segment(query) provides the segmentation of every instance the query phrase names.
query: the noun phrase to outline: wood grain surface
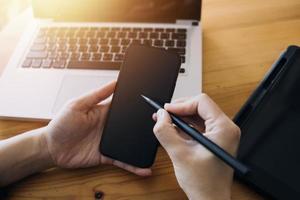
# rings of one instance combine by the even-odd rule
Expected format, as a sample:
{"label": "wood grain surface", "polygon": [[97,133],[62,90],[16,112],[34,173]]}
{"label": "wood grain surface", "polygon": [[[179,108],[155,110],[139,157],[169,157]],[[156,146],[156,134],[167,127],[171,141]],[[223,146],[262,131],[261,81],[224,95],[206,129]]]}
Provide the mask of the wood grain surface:
{"label": "wood grain surface", "polygon": [[[300,45],[300,0],[269,0],[265,1],[257,0],[204,0],[202,17],[203,33],[203,58],[204,74],[203,91],[211,96],[229,116],[233,117],[279,55],[287,46],[293,44]],[[167,199],[178,200],[187,198],[176,182],[171,163],[164,150],[160,148],[158,152],[157,159],[153,168],[154,175],[149,178],[141,178],[111,166],[103,166],[87,169],[70,170],[52,169],[27,178],[9,187],[7,191],[9,199],[94,199],[94,191],[103,191],[105,200],[128,199],[138,200],[151,199]],[[0,120],[0,139],[4,139],[47,124],[44,123]],[[249,200],[264,199],[252,190],[235,181],[232,187],[232,200]],[[11,43],[16,44],[17,33],[14,37],[10,34],[0,34],[1,44],[9,36]],[[7,56],[13,48],[8,48],[7,51],[1,50],[1,68],[7,61]]]}

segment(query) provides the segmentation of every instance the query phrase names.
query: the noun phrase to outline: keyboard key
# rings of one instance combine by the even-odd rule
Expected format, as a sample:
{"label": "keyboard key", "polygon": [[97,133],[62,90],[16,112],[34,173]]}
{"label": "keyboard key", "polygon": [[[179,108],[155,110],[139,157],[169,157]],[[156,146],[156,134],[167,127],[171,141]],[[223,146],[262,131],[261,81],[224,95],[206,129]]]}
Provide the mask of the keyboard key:
{"label": "keyboard key", "polygon": [[83,38],[85,35],[85,31],[79,30],[81,31],[78,31],[75,35],[76,37]]}
{"label": "keyboard key", "polygon": [[148,33],[146,32],[140,32],[138,38],[141,39],[147,39],[148,37]]}
{"label": "keyboard key", "polygon": [[46,45],[42,44],[36,44],[31,47],[31,51],[44,51],[46,49]]}
{"label": "keyboard key", "polygon": [[57,47],[57,45],[55,44],[48,44],[46,49],[51,52],[54,51],[56,51]]}
{"label": "keyboard key", "polygon": [[159,38],[159,34],[157,33],[150,33],[150,39],[158,39]]}
{"label": "keyboard key", "polygon": [[96,37],[100,38],[104,38],[106,36],[106,32],[97,32]]}
{"label": "keyboard key", "polygon": [[164,29],[162,28],[155,28],[155,32],[164,32]]}
{"label": "keyboard key", "polygon": [[177,48],[177,53],[182,54],[180,55],[185,55],[186,53],[186,52],[185,48]]}
{"label": "keyboard key", "polygon": [[62,37],[60,38],[65,37],[66,32],[63,30],[60,29],[58,30],[56,35],[58,36],[56,37]]}
{"label": "keyboard key", "polygon": [[90,38],[89,40],[89,44],[97,44],[99,40],[98,38]]}
{"label": "keyboard key", "polygon": [[128,39],[123,39],[122,38],[121,45],[128,46],[130,44],[130,40]]}
{"label": "keyboard key", "polygon": [[175,43],[173,40],[168,40],[166,41],[165,42],[165,46],[170,47],[174,47]]}
{"label": "keyboard key", "polygon": [[42,60],[40,59],[34,59],[36,60],[32,60],[32,62],[31,66],[34,68],[39,68],[41,66],[42,62]]}
{"label": "keyboard key", "polygon": [[135,32],[141,32],[142,30],[142,28],[132,28],[132,31]]}
{"label": "keyboard key", "polygon": [[113,32],[119,31],[122,29],[118,27],[114,27],[110,29],[112,30],[110,31],[115,31]]}
{"label": "keyboard key", "polygon": [[142,41],[137,39],[133,39],[135,40],[132,40],[131,44],[133,44],[137,45],[142,44]]}
{"label": "keyboard key", "polygon": [[181,55],[184,55],[185,53],[185,48],[168,48],[168,50],[175,52]]}
{"label": "keyboard key", "polygon": [[170,35],[169,33],[161,33],[161,34],[160,38],[163,39],[169,39]]}
{"label": "keyboard key", "polygon": [[94,31],[88,31],[86,35],[88,37],[92,37],[90,38],[95,37],[96,32]]}
{"label": "keyboard key", "polygon": [[58,52],[59,51],[65,51],[67,48],[68,47],[64,44],[60,45],[57,47]]}
{"label": "keyboard key", "polygon": [[57,38],[53,37],[55,38],[49,37],[48,40],[48,42],[46,43],[51,44],[57,44],[57,40],[58,42]]}
{"label": "keyboard key", "polygon": [[53,53],[49,53],[48,56],[49,59],[56,59],[58,55],[56,52],[51,52]]}
{"label": "keyboard key", "polygon": [[43,52],[29,52],[27,56],[27,58],[39,58],[40,59],[47,58],[47,52],[41,51]]}
{"label": "keyboard key", "polygon": [[113,70],[119,70],[121,66],[122,62],[102,62],[90,61],[86,61],[74,62],[72,61],[68,63],[67,68],[72,69],[92,69]]}
{"label": "keyboard key", "polygon": [[102,54],[100,53],[94,53],[91,58],[93,61],[100,61],[102,57]]}
{"label": "keyboard key", "polygon": [[107,53],[103,55],[103,60],[106,61],[111,61],[113,58],[113,54],[112,54]]}
{"label": "keyboard key", "polygon": [[129,32],[128,34],[128,38],[135,39],[137,37],[137,33],[135,32]]}
{"label": "keyboard key", "polygon": [[99,29],[96,27],[90,27],[90,31],[97,31]]}
{"label": "keyboard key", "polygon": [[125,53],[128,47],[127,46],[123,46],[121,50],[121,53]]}
{"label": "keyboard key", "polygon": [[177,40],[177,47],[186,47],[186,41],[184,40]]}
{"label": "keyboard key", "polygon": [[185,60],[185,56],[181,56],[181,63],[185,63],[186,61]]}
{"label": "keyboard key", "polygon": [[40,37],[36,39],[35,39],[34,43],[37,44],[42,44],[46,43],[46,38],[44,37]]}
{"label": "keyboard key", "polygon": [[120,51],[120,47],[118,46],[112,46],[110,50],[110,52],[115,53],[119,53]]}
{"label": "keyboard key", "polygon": [[117,61],[123,61],[124,57],[124,54],[115,54],[114,60]]}
{"label": "keyboard key", "polygon": [[152,32],[154,30],[151,28],[144,28],[144,32]]}
{"label": "keyboard key", "polygon": [[90,54],[88,53],[83,53],[81,56],[81,60],[89,60],[90,58]]}
{"label": "keyboard key", "polygon": [[172,35],[172,39],[179,39],[177,40],[181,39],[179,40],[185,40],[186,38],[186,34],[184,33],[175,33],[173,34]]}
{"label": "keyboard key", "polygon": [[76,52],[78,48],[79,47],[75,44],[72,44],[68,46],[68,50],[74,52]]}
{"label": "keyboard key", "polygon": [[75,61],[79,60],[79,59],[81,55],[80,53],[72,53],[71,58],[71,60],[77,60]]}
{"label": "keyboard key", "polygon": [[32,61],[29,59],[27,59],[23,62],[22,67],[27,68],[31,67],[31,65]]}
{"label": "keyboard key", "polygon": [[110,47],[108,46],[101,46],[100,48],[100,52],[105,52],[103,53],[108,52],[109,52]]}
{"label": "keyboard key", "polygon": [[53,68],[64,68],[65,66],[65,61],[63,60],[56,60],[58,61],[54,61],[52,65]]}
{"label": "keyboard key", "polygon": [[81,27],[80,26],[79,31],[89,31],[90,29],[90,27]]}
{"label": "keyboard key", "polygon": [[160,46],[158,47],[163,46],[163,40],[155,40],[154,42],[154,46]]}
{"label": "keyboard key", "polygon": [[127,32],[131,31],[131,28],[127,27],[123,27],[122,30],[122,31]]}
{"label": "keyboard key", "polygon": [[180,33],[186,33],[187,31],[187,29],[177,29],[177,32]]}
{"label": "keyboard key", "polygon": [[76,39],[78,38],[70,38],[69,41],[70,44],[76,44],[78,40]]}
{"label": "keyboard key", "polygon": [[143,44],[145,45],[152,46],[152,40],[143,40]]}
{"label": "keyboard key", "polygon": [[63,45],[67,43],[68,41],[68,39],[66,38],[58,38],[57,42],[55,42],[61,45]]}
{"label": "keyboard key", "polygon": [[79,50],[81,52],[87,52],[88,48],[88,46],[86,45],[80,45]]}
{"label": "keyboard key", "polygon": [[118,32],[118,33],[117,37],[120,38],[126,38],[127,33],[125,32]]}
{"label": "keyboard key", "polygon": [[120,40],[118,39],[111,39],[109,43],[109,44],[114,45],[119,45]]}
{"label": "keyboard key", "polygon": [[175,29],[173,28],[168,28],[167,27],[166,32],[175,32]]}
{"label": "keyboard key", "polygon": [[100,45],[107,45],[109,41],[108,39],[101,39],[99,42]]}
{"label": "keyboard key", "polygon": [[80,38],[78,42],[80,44],[87,44],[88,40],[85,38]]}
{"label": "keyboard key", "polygon": [[64,60],[68,59],[69,57],[69,53],[61,53],[58,58]]}
{"label": "keyboard key", "polygon": [[52,60],[50,59],[45,59],[47,60],[43,60],[41,67],[44,68],[50,68],[52,63]]}
{"label": "keyboard key", "polygon": [[92,52],[97,52],[99,48],[98,45],[90,45],[89,51]]}
{"label": "keyboard key", "polygon": [[106,32],[110,30],[110,28],[108,27],[101,27],[100,30]]}
{"label": "keyboard key", "polygon": [[67,32],[65,36],[71,38],[75,37],[75,32],[71,31],[70,31],[68,32]]}
{"label": "keyboard key", "polygon": [[107,38],[115,38],[116,34],[116,32],[108,32],[107,34]]}

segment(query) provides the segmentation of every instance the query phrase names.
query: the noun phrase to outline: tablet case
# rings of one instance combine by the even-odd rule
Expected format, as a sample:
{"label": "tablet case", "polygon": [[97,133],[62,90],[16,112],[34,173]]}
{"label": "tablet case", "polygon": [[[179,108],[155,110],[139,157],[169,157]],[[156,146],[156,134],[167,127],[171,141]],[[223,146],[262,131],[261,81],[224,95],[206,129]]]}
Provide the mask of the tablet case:
{"label": "tablet case", "polygon": [[263,80],[234,118],[235,123],[240,127],[242,132],[240,146],[238,152],[238,159],[250,167],[251,173],[245,177],[236,177],[240,180],[252,186],[259,192],[276,199],[300,199],[300,96],[300,48],[296,46],[289,46],[272,67]]}

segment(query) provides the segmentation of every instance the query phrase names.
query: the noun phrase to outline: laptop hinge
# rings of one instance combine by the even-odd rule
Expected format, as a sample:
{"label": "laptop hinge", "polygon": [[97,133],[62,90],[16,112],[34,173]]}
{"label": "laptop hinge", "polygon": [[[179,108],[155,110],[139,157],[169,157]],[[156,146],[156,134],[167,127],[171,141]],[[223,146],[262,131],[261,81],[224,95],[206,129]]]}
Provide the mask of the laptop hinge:
{"label": "laptop hinge", "polygon": [[199,25],[199,21],[195,20],[176,20],[176,24],[183,25],[187,25],[198,26]]}

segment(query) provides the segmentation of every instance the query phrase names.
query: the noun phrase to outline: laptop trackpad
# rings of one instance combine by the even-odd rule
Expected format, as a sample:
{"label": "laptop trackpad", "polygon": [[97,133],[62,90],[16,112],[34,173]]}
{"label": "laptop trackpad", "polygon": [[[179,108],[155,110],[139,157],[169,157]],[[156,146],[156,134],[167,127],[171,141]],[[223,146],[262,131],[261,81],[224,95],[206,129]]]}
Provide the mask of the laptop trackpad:
{"label": "laptop trackpad", "polygon": [[60,90],[56,99],[54,107],[52,111],[52,114],[56,114],[70,99],[76,98],[92,90],[99,88],[105,84],[113,80],[116,80],[117,77],[113,76],[90,76],[70,75],[66,75],[63,80],[62,83]]}

